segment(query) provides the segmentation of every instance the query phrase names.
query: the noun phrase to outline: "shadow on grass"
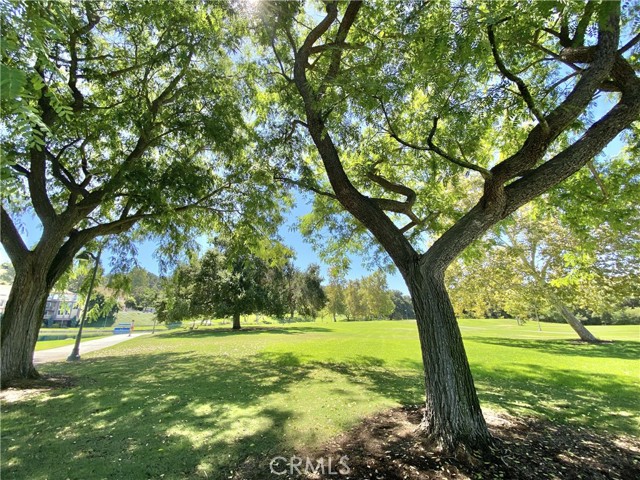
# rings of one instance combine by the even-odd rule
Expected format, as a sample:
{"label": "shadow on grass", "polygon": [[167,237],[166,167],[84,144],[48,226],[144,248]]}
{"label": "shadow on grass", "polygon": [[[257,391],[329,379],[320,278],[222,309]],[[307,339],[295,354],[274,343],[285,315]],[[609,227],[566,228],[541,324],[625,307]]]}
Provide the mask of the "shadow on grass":
{"label": "shadow on grass", "polygon": [[[302,383],[323,371],[357,385],[354,391],[344,387],[344,382],[326,383],[326,403],[345,406],[361,390],[404,404],[422,403],[424,392],[422,371],[418,362],[405,362],[399,367],[374,356],[356,356],[350,363],[309,362],[296,354],[265,352],[250,356],[204,356],[193,353],[149,352],[124,356],[111,356],[86,360],[81,364],[58,364],[47,367],[47,371],[76,376],[77,386],[55,390],[46,395],[3,405],[2,443],[2,479],[41,478],[161,478],[165,480],[187,478],[269,478],[269,458],[302,449],[292,425],[310,405],[288,403]],[[636,420],[638,388],[605,375],[587,374],[535,365],[512,365],[496,370],[474,365],[474,375],[482,403],[495,405],[517,416],[523,413],[540,415],[571,424],[599,426],[619,432],[639,434]],[[265,399],[271,395],[282,396],[286,399],[278,403]],[[318,424],[326,420],[319,409],[316,414]],[[52,468],[58,477],[51,477]]]}
{"label": "shadow on grass", "polygon": [[[261,398],[273,393],[285,393],[308,376],[313,366],[301,364],[295,356],[288,354],[257,357],[203,359],[188,353],[161,353],[155,354],[105,357],[83,361],[82,365],[57,365],[55,369],[77,377],[78,386],[50,391],[48,395],[3,406],[2,445],[2,479],[47,478],[161,478],[165,480],[179,478],[231,478],[235,470],[249,458],[269,458],[295,446],[287,444],[286,426],[296,415],[295,407],[261,406]],[[260,471],[257,478],[269,476],[268,460],[256,466]]]}
{"label": "shadow on grass", "polygon": [[632,360],[640,358],[640,342],[628,341],[619,341],[591,344],[574,340],[542,340],[514,339],[495,337],[467,337],[467,340],[471,340],[475,342],[501,346],[506,347],[512,347],[528,349],[534,349],[544,353],[548,353],[553,355],[572,356],[580,356],[604,358],[615,358]]}
{"label": "shadow on grass", "polygon": [[292,335],[308,333],[327,332],[333,331],[323,327],[271,327],[251,326],[249,327],[244,327],[239,330],[232,330],[231,328],[217,329],[206,328],[190,330],[173,331],[169,333],[163,333],[161,338],[211,337],[221,337],[247,335],[264,334],[277,334]]}
{"label": "shadow on grass", "polygon": [[334,373],[345,377],[352,383],[363,386],[372,392],[402,404],[410,404],[421,403],[424,398],[424,377],[419,362],[411,362],[412,366],[418,368],[401,368],[388,366],[386,362],[378,357],[359,355],[354,358],[354,362],[349,364],[343,363],[332,363],[324,362],[316,364]]}
{"label": "shadow on grass", "polygon": [[602,374],[588,373],[550,368],[539,365],[518,365],[505,367],[498,370],[476,366],[472,367],[475,383],[482,403],[495,405],[516,416],[524,414],[542,415],[551,420],[621,433],[640,435],[640,426],[638,422],[638,401],[640,390],[634,383],[622,381],[613,376]]}

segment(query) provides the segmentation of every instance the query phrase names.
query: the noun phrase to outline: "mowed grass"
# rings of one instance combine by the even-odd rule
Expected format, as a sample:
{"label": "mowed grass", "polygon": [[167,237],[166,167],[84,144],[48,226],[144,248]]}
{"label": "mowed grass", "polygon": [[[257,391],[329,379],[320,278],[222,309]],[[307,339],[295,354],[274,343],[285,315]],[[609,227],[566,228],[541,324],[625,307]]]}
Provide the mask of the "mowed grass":
{"label": "mowed grass", "polygon": [[[49,350],[53,348],[62,347],[66,345],[73,345],[76,341],[75,337],[71,337],[58,340],[43,340],[36,343],[36,351],[45,350]],[[94,340],[105,337],[109,337],[112,335],[97,335],[89,337],[83,337],[83,341]]]}
{"label": "mowed grass", "polygon": [[[373,413],[402,404],[422,403],[424,391],[415,321],[373,322],[296,324],[234,332],[217,328],[171,331],[130,340],[112,348],[84,355],[80,364],[49,364],[41,368],[44,373],[75,376],[77,386],[42,393],[24,400],[2,405],[2,478],[56,479],[132,478],[195,478],[232,479],[238,467],[252,461],[269,478],[269,458],[316,448]],[[639,435],[640,328],[636,326],[591,327],[596,336],[616,342],[597,345],[574,344],[569,326],[544,324],[540,333],[534,323],[519,327],[511,320],[462,320],[461,327],[483,408],[519,415],[524,414],[620,434]]]}

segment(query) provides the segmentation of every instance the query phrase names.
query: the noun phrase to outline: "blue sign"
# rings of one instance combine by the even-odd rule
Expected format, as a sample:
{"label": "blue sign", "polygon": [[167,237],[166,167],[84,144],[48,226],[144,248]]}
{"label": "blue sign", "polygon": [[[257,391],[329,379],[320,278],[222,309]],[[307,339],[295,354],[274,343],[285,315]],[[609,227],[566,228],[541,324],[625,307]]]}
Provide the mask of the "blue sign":
{"label": "blue sign", "polygon": [[131,331],[131,326],[133,325],[126,323],[120,323],[114,328],[113,332],[114,336],[116,334],[129,334]]}

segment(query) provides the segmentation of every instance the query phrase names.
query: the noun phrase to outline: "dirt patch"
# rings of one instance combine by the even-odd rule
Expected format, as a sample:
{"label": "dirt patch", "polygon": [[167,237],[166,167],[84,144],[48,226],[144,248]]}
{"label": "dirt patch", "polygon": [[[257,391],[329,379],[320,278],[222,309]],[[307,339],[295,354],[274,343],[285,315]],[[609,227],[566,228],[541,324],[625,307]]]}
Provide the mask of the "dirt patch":
{"label": "dirt patch", "polygon": [[[250,479],[264,478],[390,480],[462,479],[589,479],[623,479],[640,478],[640,440],[633,438],[602,434],[585,428],[556,424],[535,418],[519,418],[485,411],[485,417],[495,441],[494,454],[489,458],[468,457],[463,460],[442,455],[419,436],[418,429],[424,410],[416,405],[387,411],[370,418],[317,451],[296,454],[303,459],[301,470],[304,470],[304,459],[309,457],[317,471],[291,475],[289,465],[278,465],[280,475],[276,476],[269,471],[269,460],[251,462],[237,478]],[[338,461],[347,456],[348,473]],[[318,467],[317,461],[324,457],[324,474]],[[328,458],[334,459],[331,471],[326,467]]]}
{"label": "dirt patch", "polygon": [[69,388],[76,385],[76,381],[73,377],[65,375],[43,375],[34,379],[23,379],[12,382],[0,391],[0,401],[3,403],[12,403],[27,400],[43,392],[58,389]]}

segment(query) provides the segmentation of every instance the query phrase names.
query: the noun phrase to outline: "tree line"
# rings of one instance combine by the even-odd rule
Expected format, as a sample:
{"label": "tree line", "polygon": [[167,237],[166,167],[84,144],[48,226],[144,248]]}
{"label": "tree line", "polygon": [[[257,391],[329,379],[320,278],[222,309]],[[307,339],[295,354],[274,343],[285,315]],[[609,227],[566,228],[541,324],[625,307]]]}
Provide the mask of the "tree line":
{"label": "tree line", "polygon": [[265,258],[245,248],[241,249],[218,245],[204,253],[202,257],[193,256],[190,262],[177,266],[172,275],[164,280],[156,303],[156,314],[159,321],[169,323],[198,319],[202,322],[219,318],[231,317],[233,329],[241,329],[241,317],[249,315],[265,315],[288,321],[299,319],[314,320],[320,315],[330,315],[336,322],[338,318],[348,320],[407,319],[414,318],[409,296],[387,289],[385,272],[380,271],[356,280],[335,280],[323,287],[319,266],[311,263],[304,271],[295,266],[291,259]]}

